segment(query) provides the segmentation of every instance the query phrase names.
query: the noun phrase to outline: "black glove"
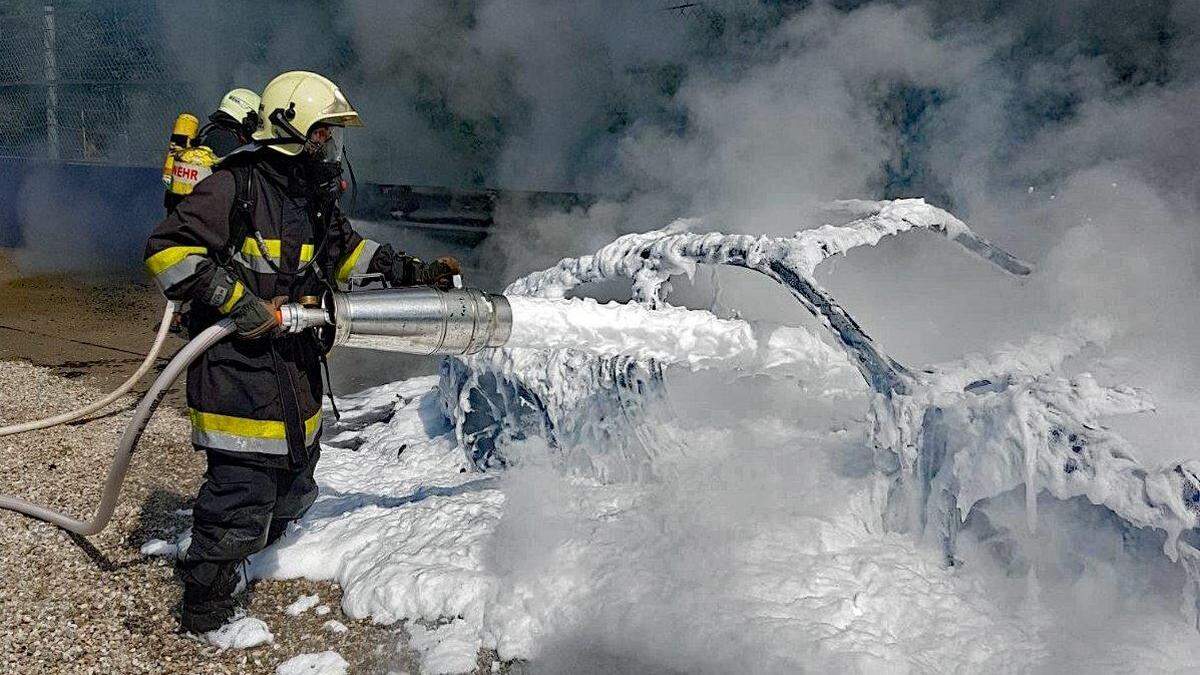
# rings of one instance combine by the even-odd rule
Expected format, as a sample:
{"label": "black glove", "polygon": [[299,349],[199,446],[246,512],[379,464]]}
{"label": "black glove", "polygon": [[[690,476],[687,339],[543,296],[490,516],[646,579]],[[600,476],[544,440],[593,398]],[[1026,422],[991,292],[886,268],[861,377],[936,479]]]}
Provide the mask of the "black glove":
{"label": "black glove", "polygon": [[381,273],[391,286],[398,287],[407,287],[423,285],[435,286],[439,288],[450,288],[453,284],[453,277],[461,274],[461,266],[454,257],[442,257],[428,264],[413,256],[394,252],[390,245],[385,244],[380,247],[371,263],[368,271]]}
{"label": "black glove", "polygon": [[439,258],[423,267],[419,274],[420,284],[445,289],[453,287],[454,276],[461,275],[461,266],[455,258],[447,256]]}
{"label": "black glove", "polygon": [[386,281],[393,287],[404,287],[417,285],[419,281],[418,274],[423,265],[419,259],[402,253],[396,253],[389,244],[382,244],[368,267],[368,272],[381,273]]}
{"label": "black glove", "polygon": [[252,340],[261,338],[273,334],[281,328],[279,309],[286,301],[286,296],[278,296],[269,302],[247,292],[235,303],[229,314],[237,329],[237,335],[243,339]]}

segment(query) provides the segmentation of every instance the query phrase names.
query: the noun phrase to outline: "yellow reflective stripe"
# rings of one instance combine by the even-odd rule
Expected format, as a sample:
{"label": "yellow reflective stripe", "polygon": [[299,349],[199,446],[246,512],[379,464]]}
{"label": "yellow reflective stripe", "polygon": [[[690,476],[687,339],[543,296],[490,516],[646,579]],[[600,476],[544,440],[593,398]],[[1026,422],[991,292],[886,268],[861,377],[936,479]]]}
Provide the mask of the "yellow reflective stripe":
{"label": "yellow reflective stripe", "polygon": [[351,273],[362,254],[368,240],[364,239],[357,245],[351,253],[347,256],[339,267],[336,277],[336,281],[343,284],[348,282]]}
{"label": "yellow reflective stripe", "polygon": [[206,247],[196,246],[176,246],[170,247],[152,255],[145,260],[145,264],[153,276],[159,276],[165,271],[178,264],[190,255],[206,255],[208,251]]}
{"label": "yellow reflective stripe", "polygon": [[243,295],[245,291],[244,285],[239,281],[237,281],[229,297],[218,309],[221,314],[228,314],[233,308],[233,307]]}
{"label": "yellow reflective stripe", "polygon": [[311,443],[314,437],[321,425],[321,412],[319,411],[311,417],[305,420],[305,440],[306,444]]}
{"label": "yellow reflective stripe", "polygon": [[[194,429],[205,432],[213,432],[242,437],[275,440],[284,440],[286,437],[285,422],[273,420],[259,420],[199,411],[189,407],[189,416]],[[321,426],[321,412],[319,411],[304,421],[306,440],[310,440]]]}
{"label": "yellow reflective stripe", "polygon": [[[258,244],[257,240],[251,237],[244,238],[244,242],[240,251],[247,256],[263,257],[263,254]],[[275,240],[263,240],[268,249],[267,253],[274,257],[279,257],[281,249],[281,241],[277,239]]]}
{"label": "yellow reflective stripe", "polygon": [[285,424],[281,421],[267,420],[258,420],[203,412],[189,408],[189,415],[194,429],[209,432],[216,432],[236,436],[265,439],[282,440],[286,438]]}
{"label": "yellow reflective stripe", "polygon": [[[252,257],[265,257],[256,239],[248,236],[244,241],[241,250],[244,255]],[[266,255],[277,260],[281,257],[282,245],[282,241],[278,239],[264,239],[263,242],[267,248]],[[300,257],[300,263],[311,261],[315,253],[315,246],[312,244],[303,244],[301,248]]]}

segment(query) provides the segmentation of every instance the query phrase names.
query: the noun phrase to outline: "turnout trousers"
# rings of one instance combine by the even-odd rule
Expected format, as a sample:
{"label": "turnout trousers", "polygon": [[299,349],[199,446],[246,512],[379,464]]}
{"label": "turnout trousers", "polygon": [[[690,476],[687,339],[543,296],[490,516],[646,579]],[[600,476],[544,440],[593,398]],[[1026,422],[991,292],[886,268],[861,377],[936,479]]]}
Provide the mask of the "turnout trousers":
{"label": "turnout trousers", "polygon": [[238,566],[247,557],[263,549],[281,536],[289,523],[301,517],[317,498],[317,488],[313,474],[320,452],[318,445],[309,450],[307,463],[290,467],[266,466],[235,454],[206,450],[208,465],[204,480],[194,504],[192,542],[180,562],[185,591],[181,608],[184,629],[199,632],[213,630],[223,624],[233,613],[235,591],[239,581]]}

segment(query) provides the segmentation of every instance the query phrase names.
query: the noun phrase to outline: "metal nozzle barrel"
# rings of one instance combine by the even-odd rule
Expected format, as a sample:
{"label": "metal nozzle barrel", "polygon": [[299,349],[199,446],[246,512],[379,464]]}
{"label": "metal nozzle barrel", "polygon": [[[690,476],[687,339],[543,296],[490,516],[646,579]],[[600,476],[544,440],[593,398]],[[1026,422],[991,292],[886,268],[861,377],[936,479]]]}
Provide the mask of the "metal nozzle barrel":
{"label": "metal nozzle barrel", "polygon": [[508,300],[503,296],[466,288],[439,289],[428,287],[413,287],[357,291],[351,293],[333,292],[327,294],[321,307],[306,307],[296,303],[283,306],[280,311],[281,322],[289,332],[322,327],[332,332],[331,346],[373,349],[424,355],[444,354],[455,355],[473,354],[487,347],[499,347],[506,343],[511,333],[512,315]]}
{"label": "metal nozzle barrel", "polygon": [[485,293],[475,289],[455,288],[444,290],[427,287],[417,287],[330,294],[335,335],[332,345],[393,351],[415,354],[472,354],[485,348],[503,346],[510,336],[512,319],[510,305],[504,296]]}
{"label": "metal nozzle barrel", "polygon": [[[504,296],[488,294],[472,289],[401,288],[347,293],[329,293],[321,306],[308,306],[300,302],[283,305],[279,311],[280,322],[287,331],[295,333],[310,329],[333,331],[333,345],[378,349],[425,355],[438,354],[464,355],[505,344],[510,336],[512,320],[510,305]],[[126,428],[102,491],[100,503],[90,519],[82,520],[14,496],[0,494],[0,510],[11,510],[44,520],[75,533],[87,536],[102,531],[112,517],[134,448],[163,394],[186,368],[207,349],[236,331],[232,321],[226,318],[203,331],[176,354],[140,401]],[[169,303],[155,351],[161,346],[174,306]]]}

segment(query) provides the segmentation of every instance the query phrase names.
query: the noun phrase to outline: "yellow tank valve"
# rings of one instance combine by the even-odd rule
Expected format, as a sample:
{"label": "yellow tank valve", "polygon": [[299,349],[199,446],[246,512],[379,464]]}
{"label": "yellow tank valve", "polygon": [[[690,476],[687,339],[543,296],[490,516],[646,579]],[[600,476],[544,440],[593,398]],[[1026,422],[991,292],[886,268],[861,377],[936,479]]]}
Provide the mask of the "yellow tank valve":
{"label": "yellow tank valve", "polygon": [[181,146],[187,146],[195,137],[199,128],[199,119],[195,116],[188,113],[182,113],[176,118],[172,132],[172,142]]}
{"label": "yellow tank valve", "polygon": [[199,127],[199,119],[189,113],[181,113],[176,119],[173,126],[164,162],[162,174],[162,181],[165,189],[172,190],[174,178],[173,174],[175,155],[181,150],[188,147],[197,134]]}

